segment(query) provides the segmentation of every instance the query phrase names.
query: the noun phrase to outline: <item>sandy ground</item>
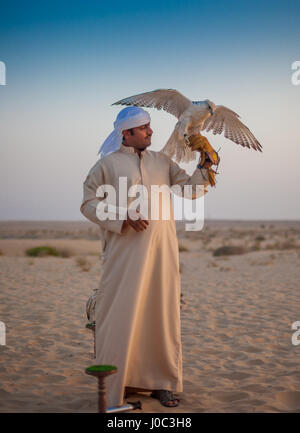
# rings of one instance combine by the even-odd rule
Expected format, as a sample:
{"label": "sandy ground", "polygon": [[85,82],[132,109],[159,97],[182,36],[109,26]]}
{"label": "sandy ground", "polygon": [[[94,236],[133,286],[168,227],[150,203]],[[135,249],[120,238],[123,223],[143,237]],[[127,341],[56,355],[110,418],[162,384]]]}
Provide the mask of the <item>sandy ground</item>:
{"label": "sandy ground", "polygon": [[[184,392],[180,394],[181,404],[173,409],[163,407],[146,393],[131,395],[128,401],[142,400],[143,412],[300,412],[300,347],[292,344],[292,322],[300,320],[300,222],[212,222],[206,224],[201,232],[179,232],[183,300],[182,324]],[[83,373],[86,367],[93,364],[93,344],[92,333],[86,329],[85,303],[97,286],[101,264],[99,258],[101,248],[96,229],[88,223],[0,222],[0,320],[6,324],[6,346],[0,346],[0,412],[97,412],[97,393],[96,380]],[[51,245],[64,252],[66,257],[48,257],[32,258],[25,255],[25,249],[39,245]],[[245,254],[215,257],[212,252],[223,245],[242,245],[249,251]]]}

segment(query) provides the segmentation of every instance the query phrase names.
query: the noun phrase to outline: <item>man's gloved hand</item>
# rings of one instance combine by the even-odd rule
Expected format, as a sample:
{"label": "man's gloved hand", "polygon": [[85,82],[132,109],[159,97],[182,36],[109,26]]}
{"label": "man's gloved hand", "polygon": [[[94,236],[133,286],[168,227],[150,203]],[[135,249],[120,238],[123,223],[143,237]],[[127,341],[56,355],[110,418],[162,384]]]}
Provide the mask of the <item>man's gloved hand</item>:
{"label": "man's gloved hand", "polygon": [[200,165],[204,166],[205,162],[211,161],[212,165],[218,165],[220,160],[218,154],[213,148],[210,144],[207,138],[199,134],[188,137],[188,139],[191,147],[193,151],[197,150],[197,151],[201,152],[201,156]]}
{"label": "man's gloved hand", "polygon": [[215,186],[216,182],[215,183],[215,178],[216,172],[210,167],[213,165],[218,165],[220,161],[218,154],[213,148],[210,144],[206,137],[199,134],[188,137],[189,144],[193,151],[197,150],[201,153],[201,157],[200,164],[203,168],[208,168],[209,181],[211,186]]}

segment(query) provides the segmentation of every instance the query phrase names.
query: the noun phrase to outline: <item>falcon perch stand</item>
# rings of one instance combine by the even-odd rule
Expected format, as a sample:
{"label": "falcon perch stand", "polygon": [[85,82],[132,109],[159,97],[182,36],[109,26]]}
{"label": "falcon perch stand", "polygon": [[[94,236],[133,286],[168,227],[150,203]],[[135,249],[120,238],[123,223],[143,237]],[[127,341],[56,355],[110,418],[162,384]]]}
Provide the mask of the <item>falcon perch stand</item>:
{"label": "falcon perch stand", "polygon": [[135,409],[141,409],[142,407],[140,401],[134,403],[129,401],[128,404],[121,406],[115,406],[106,408],[106,392],[104,380],[109,375],[117,372],[117,367],[110,365],[92,365],[85,370],[86,374],[91,375],[98,378],[98,413],[111,413],[122,412]]}
{"label": "falcon perch stand", "polygon": [[[126,405],[106,408],[106,392],[104,379],[109,375],[117,372],[117,367],[110,365],[92,365],[85,370],[86,374],[97,377],[98,381],[98,413],[108,413],[123,412],[136,409],[142,409],[141,401],[133,402],[128,402]],[[85,327],[93,332],[94,346],[94,358],[96,358],[96,350],[95,327],[95,322],[91,323],[87,323]]]}

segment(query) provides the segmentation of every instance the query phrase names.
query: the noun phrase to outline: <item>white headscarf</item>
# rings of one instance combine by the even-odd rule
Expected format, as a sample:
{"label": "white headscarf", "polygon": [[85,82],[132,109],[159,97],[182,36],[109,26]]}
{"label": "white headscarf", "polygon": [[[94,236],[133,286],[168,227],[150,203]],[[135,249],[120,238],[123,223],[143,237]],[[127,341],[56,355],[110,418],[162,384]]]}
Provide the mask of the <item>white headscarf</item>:
{"label": "white headscarf", "polygon": [[136,127],[141,126],[150,122],[150,116],[148,112],[139,107],[135,106],[129,106],[120,111],[114,123],[114,128],[113,132],[109,135],[99,149],[100,159],[109,154],[116,151],[120,148],[123,138],[122,131]]}

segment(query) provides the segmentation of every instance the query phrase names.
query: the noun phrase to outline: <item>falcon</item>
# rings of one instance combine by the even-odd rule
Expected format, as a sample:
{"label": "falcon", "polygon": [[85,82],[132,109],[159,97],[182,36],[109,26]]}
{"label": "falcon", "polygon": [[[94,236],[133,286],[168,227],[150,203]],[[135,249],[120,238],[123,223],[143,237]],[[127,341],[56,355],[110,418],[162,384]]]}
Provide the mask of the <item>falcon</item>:
{"label": "falcon", "polygon": [[172,133],[166,144],[162,150],[171,157],[175,156],[177,162],[188,162],[196,158],[196,153],[191,148],[188,136],[201,135],[201,131],[210,131],[214,134],[220,134],[224,131],[224,136],[239,145],[262,152],[262,146],[248,128],[239,119],[239,115],[230,109],[222,105],[216,105],[211,101],[207,99],[203,101],[192,101],[174,89],[158,89],[156,90],[128,97],[114,103],[111,105],[130,105],[162,109],[175,116],[178,120]]}

